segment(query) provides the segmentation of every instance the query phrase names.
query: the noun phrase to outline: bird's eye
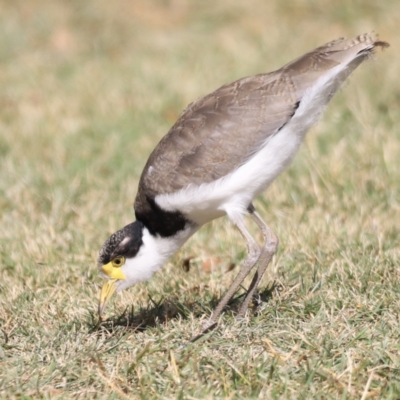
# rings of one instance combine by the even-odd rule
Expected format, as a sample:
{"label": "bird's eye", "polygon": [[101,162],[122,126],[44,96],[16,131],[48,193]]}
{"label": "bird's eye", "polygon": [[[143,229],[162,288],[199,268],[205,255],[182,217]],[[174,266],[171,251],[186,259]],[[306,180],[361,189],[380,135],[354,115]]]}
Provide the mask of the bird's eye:
{"label": "bird's eye", "polygon": [[112,260],[112,264],[114,268],[118,268],[122,266],[125,262],[125,258],[123,257],[116,257],[116,258]]}

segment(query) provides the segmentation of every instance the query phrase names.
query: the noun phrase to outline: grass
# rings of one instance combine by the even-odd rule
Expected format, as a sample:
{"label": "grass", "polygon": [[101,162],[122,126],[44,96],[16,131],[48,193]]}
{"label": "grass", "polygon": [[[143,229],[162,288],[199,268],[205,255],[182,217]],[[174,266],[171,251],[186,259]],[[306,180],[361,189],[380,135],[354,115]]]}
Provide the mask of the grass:
{"label": "grass", "polygon": [[[398,20],[400,9],[399,1],[297,1],[291,2],[251,0],[239,3],[232,0],[193,2],[185,0],[127,2],[22,0],[2,3],[0,30],[0,278],[0,396],[5,399],[92,398],[100,399],[135,398],[321,398],[326,399],[375,398],[396,399],[400,397],[400,273],[399,267],[400,168]],[[188,343],[231,282],[246,251],[238,234],[223,218],[204,227],[150,282],[134,287],[115,299],[108,310],[109,321],[99,327],[96,312],[101,279],[96,268],[97,252],[108,235],[133,219],[132,205],[140,172],[149,153],[189,102],[227,82],[254,73],[272,70],[319,44],[341,36],[351,36],[375,29],[392,47],[356,71],[347,86],[335,97],[322,121],[311,131],[292,165],[255,204],[280,238],[280,248],[262,283],[258,303],[244,321],[235,322],[235,310],[244,291],[238,293],[223,316],[219,329],[193,345]]]}

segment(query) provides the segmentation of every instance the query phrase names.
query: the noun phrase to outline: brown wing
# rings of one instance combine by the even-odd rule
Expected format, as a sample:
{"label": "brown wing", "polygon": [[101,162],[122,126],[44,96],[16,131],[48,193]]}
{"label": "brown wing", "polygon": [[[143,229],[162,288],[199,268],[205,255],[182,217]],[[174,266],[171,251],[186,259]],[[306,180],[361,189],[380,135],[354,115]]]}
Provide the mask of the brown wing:
{"label": "brown wing", "polygon": [[160,194],[174,192],[190,184],[199,184],[213,181],[227,174],[244,163],[271,136],[278,132],[292,117],[305,91],[325,72],[342,62],[347,62],[368,45],[374,44],[371,36],[361,36],[351,40],[340,40],[329,43],[310,52],[274,72],[247,77],[223,86],[193,103],[188,107],[168,133],[159,143],[150,156],[143,171],[135,204],[136,211],[147,207],[148,199]]}
{"label": "brown wing", "polygon": [[168,193],[181,189],[191,183],[198,184],[215,180],[227,174],[240,165],[261,146],[262,142],[284,125],[293,113],[298,99],[294,93],[287,93],[283,96],[277,90],[281,81],[286,78],[281,74],[276,73],[268,75],[260,75],[243,79],[224,86],[212,93],[198,100],[189,106],[168,133],[161,141],[150,156],[142,174],[141,183],[151,194]]}

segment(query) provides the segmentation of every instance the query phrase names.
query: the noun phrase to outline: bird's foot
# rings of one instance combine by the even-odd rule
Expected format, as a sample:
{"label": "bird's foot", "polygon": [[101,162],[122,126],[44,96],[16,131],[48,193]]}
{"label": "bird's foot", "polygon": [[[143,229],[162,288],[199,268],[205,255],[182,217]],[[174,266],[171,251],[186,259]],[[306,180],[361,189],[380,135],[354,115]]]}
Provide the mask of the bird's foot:
{"label": "bird's foot", "polygon": [[203,325],[201,332],[197,335],[193,337],[190,341],[192,343],[198,340],[203,337],[203,336],[217,327],[218,323],[219,322],[211,321],[207,321],[207,323]]}
{"label": "bird's foot", "polygon": [[246,311],[242,313],[238,313],[235,318],[236,321],[240,323],[244,321],[246,318]]}

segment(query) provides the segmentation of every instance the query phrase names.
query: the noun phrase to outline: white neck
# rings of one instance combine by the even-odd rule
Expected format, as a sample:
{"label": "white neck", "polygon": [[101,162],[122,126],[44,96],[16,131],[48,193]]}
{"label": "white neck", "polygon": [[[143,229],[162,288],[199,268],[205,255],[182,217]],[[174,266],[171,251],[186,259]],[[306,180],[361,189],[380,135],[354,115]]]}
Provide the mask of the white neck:
{"label": "white neck", "polygon": [[123,290],[137,283],[150,279],[153,274],[160,269],[173,254],[180,249],[187,239],[197,231],[198,227],[189,226],[185,229],[170,237],[153,236],[145,226],[143,230],[142,244],[138,253],[134,258],[127,258],[125,263],[121,269],[127,279],[118,282],[118,291]]}

